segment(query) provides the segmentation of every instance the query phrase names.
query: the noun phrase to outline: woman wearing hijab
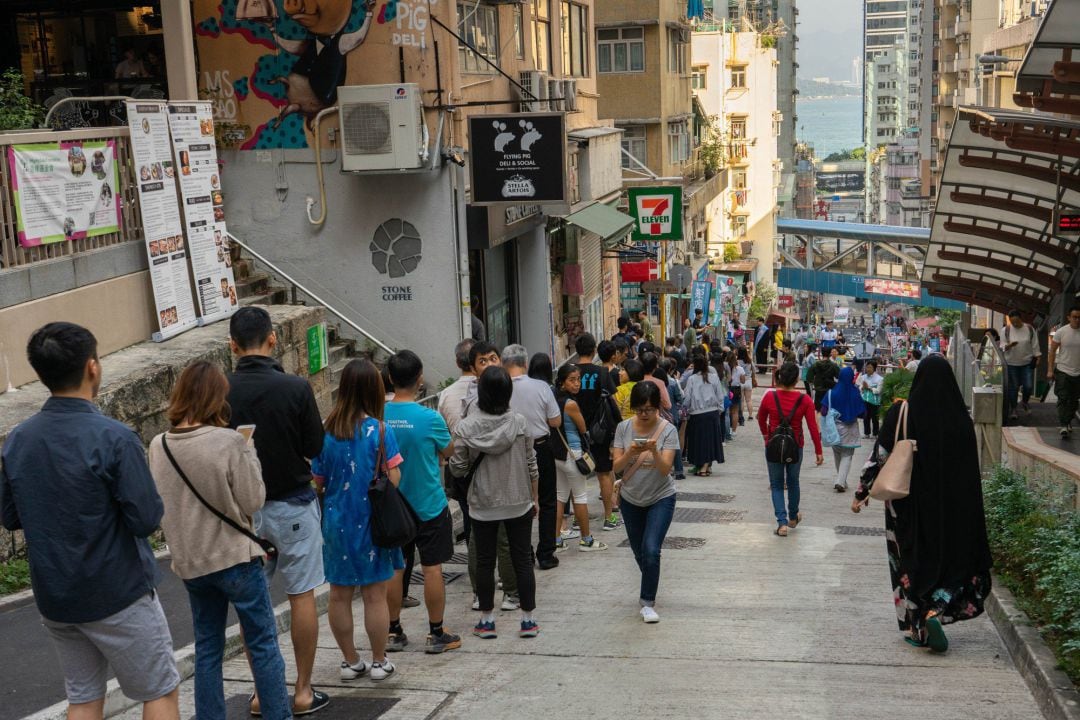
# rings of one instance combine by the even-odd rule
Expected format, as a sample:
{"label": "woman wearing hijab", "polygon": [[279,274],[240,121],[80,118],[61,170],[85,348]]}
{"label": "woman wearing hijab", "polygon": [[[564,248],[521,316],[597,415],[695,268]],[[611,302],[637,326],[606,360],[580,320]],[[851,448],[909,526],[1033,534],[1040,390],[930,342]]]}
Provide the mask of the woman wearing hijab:
{"label": "woman wearing hijab", "polygon": [[859,421],[867,409],[854,382],[854,369],[846,366],[840,372],[837,383],[825,396],[822,402],[821,411],[822,416],[828,416],[831,410],[836,410],[839,414],[836,418],[836,424],[841,440],[832,448],[837,475],[833,485],[837,493],[847,492],[847,481],[855,451],[861,444]]}
{"label": "woman wearing hijab", "polygon": [[[912,384],[908,405],[906,436],[917,442],[909,496],[886,503],[887,548],[899,626],[909,644],[942,653],[949,647],[942,625],[978,617],[984,610],[984,600],[991,588],[992,559],[987,541],[980,474],[974,428],[948,361],[936,354],[922,361]],[[887,413],[879,438],[880,448],[887,452],[893,449],[902,403],[896,403]],[[872,480],[861,482],[851,506],[856,514],[867,502]]]}

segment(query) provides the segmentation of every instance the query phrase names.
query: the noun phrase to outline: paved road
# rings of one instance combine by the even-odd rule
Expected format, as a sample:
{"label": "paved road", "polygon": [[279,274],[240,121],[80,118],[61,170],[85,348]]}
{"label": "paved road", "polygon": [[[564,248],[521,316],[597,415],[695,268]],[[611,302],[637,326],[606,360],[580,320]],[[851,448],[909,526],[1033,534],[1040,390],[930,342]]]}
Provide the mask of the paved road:
{"label": "paved road", "polygon": [[[944,657],[906,646],[897,632],[882,536],[845,533],[843,525],[871,533],[884,524],[880,504],[856,516],[848,510],[850,495],[835,495],[828,469],[804,468],[804,523],[787,539],[775,537],[759,436],[748,427],[728,448],[729,461],[710,479],[691,478],[680,485],[684,493],[679,514],[669,534],[697,546],[665,551],[658,609],[663,622],[645,627],[637,614],[637,572],[621,531],[602,533],[613,547],[605,553],[564,552],[559,569],[539,574],[539,639],[522,641],[514,634],[516,613],[499,614],[499,639],[482,641],[467,635],[462,650],[431,657],[420,652],[426,627],[422,608],[405,611],[403,622],[415,645],[395,658],[401,674],[379,687],[363,681],[346,685],[337,680],[340,656],[324,619],[314,679],[335,698],[321,718],[441,719],[585,717],[590,720],[633,717],[833,720],[914,717],[924,720],[1035,720],[1039,711],[988,617],[948,627],[952,648]],[[475,621],[467,583],[460,580],[448,586],[447,626],[464,634]],[[226,665],[227,693],[234,698],[229,718],[241,718],[251,680],[244,661],[236,658]],[[191,717],[191,682],[182,685],[183,717]],[[280,638],[288,666],[293,659],[287,636]],[[357,639],[365,641],[357,602]],[[135,720],[137,709],[123,716]]]}
{"label": "paved road", "polygon": [[[40,616],[31,598],[23,603],[0,612],[0,647],[3,653],[0,657],[0,720],[15,720],[64,700],[63,677],[50,641],[40,622]],[[164,578],[158,588],[171,630],[175,649],[193,642],[192,622],[186,592],[182,583],[170,570],[168,560],[158,562]],[[278,588],[274,588],[275,604],[285,599],[284,593]],[[230,613],[230,625],[236,623],[235,616]]]}

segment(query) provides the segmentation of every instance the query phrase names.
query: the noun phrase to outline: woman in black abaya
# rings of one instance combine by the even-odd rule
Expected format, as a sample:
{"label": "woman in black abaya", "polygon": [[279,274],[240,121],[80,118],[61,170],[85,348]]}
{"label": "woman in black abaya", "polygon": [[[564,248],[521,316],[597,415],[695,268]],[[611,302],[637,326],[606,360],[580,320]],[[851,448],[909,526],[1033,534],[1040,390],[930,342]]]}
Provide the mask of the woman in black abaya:
{"label": "woman in black abaya", "polygon": [[[976,617],[984,611],[984,601],[991,588],[990,570],[992,561],[987,539],[975,431],[949,363],[937,354],[921,361],[913,381],[908,402],[908,436],[917,442],[909,497],[885,503],[887,549],[899,627],[909,644],[943,653],[949,647],[942,625]],[[885,452],[893,449],[901,403],[895,403],[886,416],[878,439]],[[867,504],[872,480],[861,482],[851,506],[855,513]]]}

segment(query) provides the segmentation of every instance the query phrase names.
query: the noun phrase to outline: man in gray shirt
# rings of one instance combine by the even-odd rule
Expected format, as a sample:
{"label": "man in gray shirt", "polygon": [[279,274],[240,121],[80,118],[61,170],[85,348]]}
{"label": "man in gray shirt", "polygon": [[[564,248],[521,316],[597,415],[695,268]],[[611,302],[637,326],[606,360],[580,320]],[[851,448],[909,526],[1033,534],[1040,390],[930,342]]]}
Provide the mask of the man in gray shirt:
{"label": "man in gray shirt", "polygon": [[538,527],[539,533],[536,554],[539,568],[543,570],[557,567],[559,562],[555,555],[556,501],[557,497],[555,460],[549,438],[551,428],[558,428],[563,420],[552,389],[547,383],[526,376],[529,359],[526,347],[516,344],[504,348],[501,358],[503,366],[511,376],[513,384],[513,393],[511,397],[511,410],[525,417],[528,436],[534,443],[539,474],[538,491]]}
{"label": "man in gray shirt", "polygon": [[1008,315],[1008,321],[1000,333],[1001,345],[1007,367],[1008,386],[1005,398],[1007,412],[1005,416],[1016,420],[1017,402],[1017,389],[1021,391],[1022,401],[1020,407],[1026,412],[1030,412],[1028,403],[1033,391],[1035,369],[1041,357],[1038,335],[1034,328],[1023,321],[1020,311],[1012,308]]}

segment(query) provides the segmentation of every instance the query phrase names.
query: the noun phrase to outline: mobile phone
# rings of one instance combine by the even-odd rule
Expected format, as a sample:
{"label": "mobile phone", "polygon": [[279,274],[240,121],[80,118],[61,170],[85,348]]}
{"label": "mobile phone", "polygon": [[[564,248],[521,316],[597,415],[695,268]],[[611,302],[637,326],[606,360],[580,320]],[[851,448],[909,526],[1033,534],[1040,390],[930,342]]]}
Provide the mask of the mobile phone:
{"label": "mobile phone", "polygon": [[256,427],[253,423],[246,425],[241,425],[236,428],[236,431],[242,435],[250,445],[253,441],[253,437]]}
{"label": "mobile phone", "polygon": [[648,443],[648,438],[644,437],[635,437],[633,441],[635,445],[643,446]]}

